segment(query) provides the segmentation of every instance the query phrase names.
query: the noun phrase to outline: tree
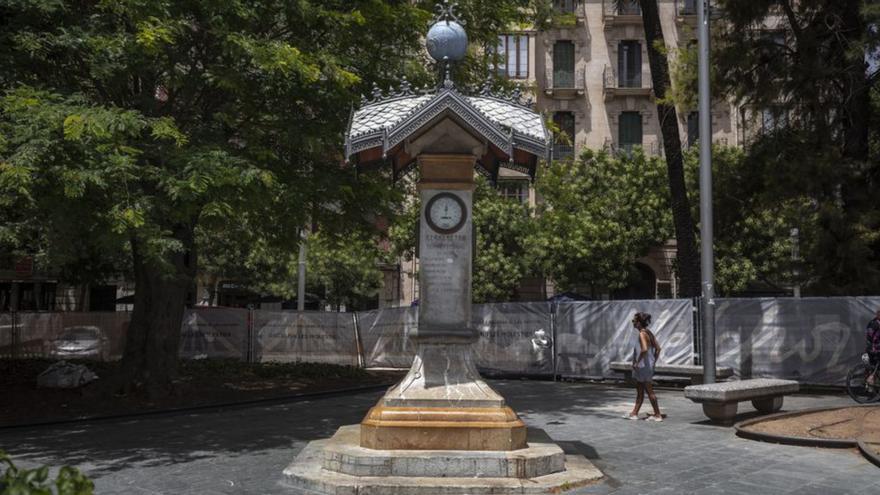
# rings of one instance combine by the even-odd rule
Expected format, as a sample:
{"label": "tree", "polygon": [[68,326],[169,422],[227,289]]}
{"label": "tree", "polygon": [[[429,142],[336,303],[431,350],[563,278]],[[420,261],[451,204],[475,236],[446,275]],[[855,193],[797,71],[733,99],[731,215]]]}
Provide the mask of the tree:
{"label": "tree", "polygon": [[377,298],[376,293],[380,287],[382,276],[378,263],[380,259],[378,236],[371,236],[355,231],[345,235],[328,235],[323,232],[318,232],[310,235],[308,240],[307,281],[312,290],[321,294],[326,302],[338,308],[343,305],[349,308],[368,297]]}
{"label": "tree", "polygon": [[[713,179],[714,183],[713,206],[717,226],[714,242],[716,271],[715,282],[717,294],[727,296],[738,294],[760,285],[765,290],[783,291],[792,284],[806,282],[799,278],[798,271],[810,271],[808,266],[798,266],[792,260],[790,230],[793,225],[802,225],[805,230],[808,226],[809,204],[808,198],[795,196],[782,202],[766,202],[760,192],[763,188],[762,179],[755,162],[740,148],[716,146],[713,150]],[[688,185],[696,188],[699,181],[699,152],[694,146],[685,153],[685,166]],[[691,205],[694,212],[698,212],[699,206],[696,201]]]}
{"label": "tree", "polygon": [[474,200],[474,220],[476,228],[476,251],[474,261],[473,286],[473,302],[503,302],[513,300],[524,277],[533,272],[534,261],[529,251],[527,243],[535,222],[528,206],[514,199],[505,198],[481,176],[477,182]]}
{"label": "tree", "polygon": [[666,99],[667,91],[671,86],[665,41],[661,26],[658,3],[654,0],[639,0],[641,8],[654,94],[656,101],[666,160],[670,202],[677,246],[678,275],[681,283],[681,295],[685,297],[695,297],[701,295],[700,263],[695,237],[695,227],[690,207],[685,180],[681,140],[679,133],[677,114],[674,103]]}
{"label": "tree", "polygon": [[766,207],[779,209],[779,205],[796,205],[781,214],[802,232],[803,254],[809,270],[805,280],[809,292],[826,295],[875,293],[880,279],[880,241],[875,233],[880,226],[875,197],[880,170],[869,146],[877,130],[871,96],[876,90],[877,68],[866,63],[866,58],[876,58],[878,6],[874,2],[858,1],[725,0],[720,3],[726,17],[717,24],[714,56],[715,78],[722,94],[731,95],[753,120],[744,122],[749,136],[749,168],[755,188],[748,192]]}
{"label": "tree", "polygon": [[537,187],[545,202],[539,208],[535,233],[529,241],[530,251],[544,273],[551,278],[560,290],[576,290],[580,287],[588,287],[594,296],[625,286],[628,282],[633,262],[646,254],[649,248],[665,241],[671,234],[671,218],[665,165],[660,158],[647,156],[638,148],[631,153],[613,155],[603,151],[586,150],[575,160],[557,162],[544,170]]}
{"label": "tree", "polygon": [[[241,2],[228,0],[90,2],[25,0],[0,4],[0,150],[0,214],[14,216],[18,225],[46,222],[87,227],[40,237],[25,228],[2,229],[5,244],[24,250],[35,239],[53,239],[44,252],[58,262],[74,258],[63,251],[83,244],[82,252],[98,257],[128,253],[125,271],[132,273],[137,291],[124,357],[125,383],[154,390],[168,386],[176,374],[178,337],[185,298],[192,287],[203,243],[225,244],[227,236],[243,232],[272,259],[281,259],[297,245],[300,228],[317,225],[326,234],[368,224],[390,212],[387,204],[371,195],[371,188],[352,186],[355,171],[341,168],[342,136],[351,106],[375,84],[385,89],[405,75],[418,84],[434,81],[423,54],[422,41],[434,2],[351,0]],[[515,0],[497,0],[489,2],[466,2],[463,11],[473,39],[488,43],[515,18],[526,15]],[[473,54],[455,77],[467,82],[488,73]]]}
{"label": "tree", "polygon": [[[351,212],[361,218],[375,205],[351,200],[358,191],[335,187],[340,164],[341,135],[350,105],[369,83],[397,74],[401,58],[418,57],[426,13],[405,2],[389,4],[371,1],[241,3],[228,1],[82,3],[33,0],[4,4],[0,9],[0,82],[6,94],[0,102],[0,185],[5,209],[29,213],[31,221],[90,226],[89,230],[67,232],[72,240],[92,246],[98,254],[127,252],[137,292],[123,360],[127,385],[167,386],[176,373],[178,336],[185,298],[192,285],[198,259],[197,230],[224,232],[226,223],[246,215],[250,231],[271,245],[295,246],[299,226],[339,214],[320,205],[357,203]],[[66,248],[63,240],[52,245],[52,254]]]}

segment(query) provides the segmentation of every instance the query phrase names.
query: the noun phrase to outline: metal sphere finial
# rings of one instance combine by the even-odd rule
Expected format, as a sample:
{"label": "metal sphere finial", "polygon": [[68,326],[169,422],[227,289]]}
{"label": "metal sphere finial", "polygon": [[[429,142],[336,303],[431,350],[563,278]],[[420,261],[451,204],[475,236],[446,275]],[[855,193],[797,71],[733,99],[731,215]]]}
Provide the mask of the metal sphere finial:
{"label": "metal sphere finial", "polygon": [[460,21],[455,13],[456,4],[445,0],[437,6],[438,13],[426,37],[426,46],[429,53],[435,61],[440,62],[444,60],[455,61],[463,59],[466,53],[468,42],[467,35]]}

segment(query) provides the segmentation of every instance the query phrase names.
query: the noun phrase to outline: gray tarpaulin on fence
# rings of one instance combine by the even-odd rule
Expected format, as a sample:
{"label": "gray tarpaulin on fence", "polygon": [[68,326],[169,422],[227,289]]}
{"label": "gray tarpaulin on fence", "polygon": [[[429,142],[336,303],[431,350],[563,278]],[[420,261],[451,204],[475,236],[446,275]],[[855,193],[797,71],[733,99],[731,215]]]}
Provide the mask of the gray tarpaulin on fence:
{"label": "gray tarpaulin on fence", "polygon": [[544,302],[534,303],[502,303],[473,305],[472,324],[480,333],[480,338],[474,348],[477,365],[483,371],[490,374],[494,373],[534,375],[553,375],[553,350],[552,345],[551,304]]}
{"label": "gray tarpaulin on fence", "polygon": [[392,308],[361,312],[357,313],[358,327],[362,343],[364,356],[364,366],[369,367],[409,368],[412,363],[415,352],[415,344],[409,339],[410,331],[417,328],[418,312],[415,306],[405,308]]}
{"label": "gray tarpaulin on fence", "polygon": [[0,313],[0,358],[11,358],[14,356],[13,349],[13,317],[11,313]]}
{"label": "gray tarpaulin on fence", "polygon": [[83,358],[110,360],[120,358],[124,349],[126,335],[130,318],[129,313],[105,312],[20,312],[15,315],[17,331],[16,356],[23,357]]}
{"label": "gray tarpaulin on fence", "polygon": [[648,312],[653,318],[651,328],[662,348],[660,362],[670,364],[691,364],[693,357],[693,313],[691,300],[642,300],[638,301],[595,301],[558,304],[556,312],[556,325],[557,373],[564,376],[589,377],[606,377],[615,376],[609,367],[612,361],[630,359],[637,335],[631,323],[633,315],[637,312]]}
{"label": "gray tarpaulin on fence", "polygon": [[189,359],[212,358],[232,358],[246,360],[248,351],[248,325],[249,311],[245,309],[229,308],[195,308],[186,310],[181,330],[180,347],[180,357]]}
{"label": "gray tarpaulin on fence", "polygon": [[[477,363],[482,370],[490,373],[553,374],[551,316],[549,303],[503,303],[493,304],[473,305],[472,324],[481,334],[474,350]],[[365,366],[370,367],[384,367],[407,368],[411,365],[415,351],[415,345],[409,338],[410,331],[416,327],[418,320],[418,308],[391,308],[358,313],[358,325],[363,345]]]}
{"label": "gray tarpaulin on fence", "polygon": [[794,379],[805,383],[843,385],[848,369],[856,363],[864,349],[864,331],[866,325],[880,305],[880,297],[850,297],[846,298],[800,298],[716,299],[716,339],[718,364],[732,367],[739,378],[770,377]]}
{"label": "gray tarpaulin on fence", "polygon": [[358,349],[353,314],[349,313],[274,311],[261,311],[254,311],[254,333],[255,337],[254,358],[256,362],[276,361],[283,362],[308,362],[358,366]]}

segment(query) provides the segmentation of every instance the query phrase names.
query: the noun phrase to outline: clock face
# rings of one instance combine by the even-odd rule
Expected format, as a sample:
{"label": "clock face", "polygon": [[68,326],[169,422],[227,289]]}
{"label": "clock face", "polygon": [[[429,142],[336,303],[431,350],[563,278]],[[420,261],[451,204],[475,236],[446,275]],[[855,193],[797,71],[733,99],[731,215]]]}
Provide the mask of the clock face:
{"label": "clock face", "polygon": [[449,193],[441,193],[434,196],[429,202],[426,209],[426,218],[430,227],[437,232],[445,234],[450,234],[458,231],[465,222],[466,218],[466,211],[464,203],[461,199],[454,195]]}

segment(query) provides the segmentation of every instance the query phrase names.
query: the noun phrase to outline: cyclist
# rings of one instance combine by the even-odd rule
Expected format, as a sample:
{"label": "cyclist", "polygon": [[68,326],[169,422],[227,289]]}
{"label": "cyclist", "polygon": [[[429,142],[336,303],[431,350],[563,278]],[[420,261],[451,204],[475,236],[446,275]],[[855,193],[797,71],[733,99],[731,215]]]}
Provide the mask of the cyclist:
{"label": "cyclist", "polygon": [[[866,348],[865,352],[869,355],[871,367],[875,366],[880,358],[880,310],[876,311],[875,316],[868,324],[866,330]],[[870,376],[868,380],[869,385],[874,385],[878,377]]]}

